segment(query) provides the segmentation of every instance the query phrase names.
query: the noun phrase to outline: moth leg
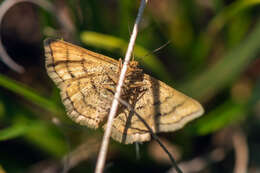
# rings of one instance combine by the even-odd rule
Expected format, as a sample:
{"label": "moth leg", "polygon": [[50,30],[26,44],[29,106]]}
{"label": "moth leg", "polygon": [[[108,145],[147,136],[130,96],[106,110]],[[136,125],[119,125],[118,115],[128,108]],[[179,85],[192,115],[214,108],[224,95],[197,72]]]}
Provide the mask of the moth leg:
{"label": "moth leg", "polygon": [[119,58],[118,69],[118,76],[121,70],[123,65],[122,60],[123,59]]}
{"label": "moth leg", "polygon": [[114,88],[109,84],[103,84],[103,87],[109,91],[114,94]]}
{"label": "moth leg", "polygon": [[[130,74],[134,71],[138,71],[139,73],[139,70],[143,71],[140,69],[136,68],[138,64],[138,62],[136,61],[130,61],[129,66],[127,70],[127,72],[126,76],[132,75]],[[121,58],[119,59],[118,68],[118,76],[123,66],[123,62]]]}
{"label": "moth leg", "polygon": [[118,82],[118,80],[117,76],[107,75],[108,77],[113,83],[115,86]]}
{"label": "moth leg", "polygon": [[[109,75],[108,74],[109,80],[110,78],[113,83],[114,84],[111,84],[116,86],[118,82],[118,78],[114,76]],[[125,97],[127,94],[127,90],[128,86],[124,85],[122,87],[121,93],[122,91],[122,97]],[[108,84],[106,85],[111,85],[109,84]],[[111,86],[110,87],[111,89]]]}
{"label": "moth leg", "polygon": [[117,84],[116,78],[108,74],[106,74],[109,80],[103,83],[102,86],[106,89],[110,91],[114,94],[116,84]]}
{"label": "moth leg", "polygon": [[145,82],[144,84],[141,80],[140,82],[138,81],[134,83],[129,85],[129,87],[134,88],[140,88],[145,86]]}

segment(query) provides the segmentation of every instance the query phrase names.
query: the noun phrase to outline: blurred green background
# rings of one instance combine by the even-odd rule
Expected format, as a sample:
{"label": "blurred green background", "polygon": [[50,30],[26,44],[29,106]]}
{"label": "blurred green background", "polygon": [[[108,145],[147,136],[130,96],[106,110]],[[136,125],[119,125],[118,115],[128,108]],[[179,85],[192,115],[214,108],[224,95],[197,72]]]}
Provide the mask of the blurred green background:
{"label": "blurred green background", "polygon": [[[159,135],[167,147],[173,154],[184,172],[203,172],[207,173],[224,172],[260,172],[260,58],[260,0],[194,0],[151,0],[144,13],[136,43],[134,54],[135,59],[139,61],[145,72],[163,81],[190,96],[199,100],[205,108],[205,114],[182,129],[174,133],[164,133]],[[53,1],[35,0],[33,4],[29,2],[16,4],[12,7],[5,5],[12,0],[0,1],[0,9],[8,10],[1,22],[1,35],[3,44],[10,57],[17,63],[24,67],[24,73],[18,73],[8,67],[2,62],[0,66],[0,173],[37,172],[61,172],[63,165],[71,172],[93,172],[100,143],[102,139],[103,130],[92,130],[75,124],[67,117],[59,96],[59,91],[47,75],[44,65],[43,40],[48,37],[57,37],[74,43],[91,50],[118,59],[124,57],[130,35],[140,2],[139,0],[59,0]],[[136,145],[123,145],[111,140],[105,172],[170,172],[171,165],[167,157],[154,141],[139,145],[140,157],[136,153]],[[166,46],[157,51],[155,50],[170,42]]]}

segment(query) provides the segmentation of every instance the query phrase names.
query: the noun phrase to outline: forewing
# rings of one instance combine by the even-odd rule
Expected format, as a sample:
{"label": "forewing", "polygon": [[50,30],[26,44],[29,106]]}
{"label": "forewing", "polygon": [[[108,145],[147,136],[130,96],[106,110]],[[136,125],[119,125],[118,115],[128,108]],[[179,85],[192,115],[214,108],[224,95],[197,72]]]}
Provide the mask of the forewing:
{"label": "forewing", "polygon": [[[195,100],[170,87],[164,83],[151,77],[147,75],[144,75],[143,83],[144,91],[140,93],[139,97],[134,105],[131,105],[138,114],[142,117],[155,133],[160,132],[175,131],[183,127],[187,123],[192,120],[202,115],[204,111],[201,105]],[[119,142],[128,143],[148,141],[151,138],[149,130],[147,128],[134,113],[132,113],[128,110],[123,111],[115,119],[113,124],[112,133],[112,137]]]}
{"label": "forewing", "polygon": [[79,124],[88,126],[92,128],[97,128],[104,119],[108,112],[112,100],[105,97],[113,97],[112,93],[105,89],[104,84],[111,88],[115,87],[111,83],[109,76],[115,76],[117,68],[117,61],[99,54],[87,50],[63,41],[54,39],[48,39],[44,41],[46,61],[46,67],[48,74],[61,90],[61,96],[69,117]]}
{"label": "forewing", "polygon": [[56,39],[46,39],[44,42],[45,53],[46,59],[46,67],[48,74],[57,85],[61,88],[65,81],[66,81],[84,76],[87,74],[100,74],[108,70],[117,71],[118,62],[113,59],[97,53],[90,51],[69,43]]}
{"label": "forewing", "polygon": [[106,117],[109,111],[111,103],[111,100],[106,97],[112,98],[113,94],[106,89],[97,85],[98,81],[103,81],[104,84],[107,80],[105,76],[99,75],[94,75],[86,77],[80,78],[76,80],[72,81],[61,90],[61,97],[64,104],[66,108],[68,116],[77,123],[87,126],[91,128],[97,128],[103,121]]}

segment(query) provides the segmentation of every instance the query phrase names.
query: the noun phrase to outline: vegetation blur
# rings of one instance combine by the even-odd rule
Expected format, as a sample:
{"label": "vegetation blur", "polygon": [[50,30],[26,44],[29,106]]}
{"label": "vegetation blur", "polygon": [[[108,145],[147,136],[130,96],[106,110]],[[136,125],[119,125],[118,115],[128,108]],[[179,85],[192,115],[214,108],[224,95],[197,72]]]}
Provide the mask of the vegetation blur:
{"label": "vegetation blur", "polygon": [[[133,57],[137,60],[147,73],[163,81],[186,94],[200,101],[205,109],[205,114],[182,129],[176,132],[159,134],[160,138],[174,156],[184,173],[204,172],[203,173],[231,172],[235,173],[260,172],[260,58],[260,0],[193,0],[151,0],[148,4],[143,17],[138,35]],[[1,0],[0,5],[1,11],[7,10],[1,21],[1,36],[4,48],[13,61],[24,68],[24,72],[18,74],[17,69],[10,69],[6,63],[0,63],[0,173],[41,172],[51,173],[64,171],[71,172],[94,172],[96,160],[103,133],[103,129],[93,130],[76,124],[69,119],[61,102],[58,89],[47,75],[44,63],[43,40],[48,37],[60,38],[99,53],[118,59],[124,57],[130,35],[140,2],[139,0],[58,0],[54,1],[41,0],[29,1]],[[137,145],[124,145],[111,140],[105,172],[174,172],[169,159],[157,143],[153,141]],[[12,7],[6,4],[16,2]]]}

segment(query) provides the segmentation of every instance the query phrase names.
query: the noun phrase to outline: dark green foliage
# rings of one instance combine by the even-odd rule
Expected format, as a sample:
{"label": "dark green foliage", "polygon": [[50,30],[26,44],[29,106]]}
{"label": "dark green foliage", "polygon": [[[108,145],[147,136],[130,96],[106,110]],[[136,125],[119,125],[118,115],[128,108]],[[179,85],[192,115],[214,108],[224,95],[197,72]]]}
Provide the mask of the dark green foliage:
{"label": "dark green foliage", "polygon": [[[172,143],[181,145],[184,154],[182,159],[190,160],[210,151],[214,146],[209,140],[225,128],[232,130],[239,128],[247,135],[257,123],[253,120],[259,121],[260,61],[259,62],[260,38],[259,1],[250,0],[246,1],[211,1],[203,3],[205,1],[175,1],[171,0],[165,1],[152,0],[146,9],[138,36],[133,57],[142,65],[145,71],[190,96],[199,100],[204,106],[206,111],[204,116],[192,123],[182,130],[173,134],[161,134]],[[0,173],[2,167],[8,172],[26,172],[39,162],[43,160],[61,160],[63,156],[83,142],[96,136],[101,141],[102,130],[93,131],[86,128],[77,126],[68,119],[59,98],[59,93],[56,87],[47,77],[44,66],[44,55],[40,52],[38,53],[42,56],[29,58],[39,59],[41,66],[32,62],[24,62],[27,73],[18,74],[4,67],[1,69],[0,80]],[[70,39],[89,49],[118,59],[123,58],[127,47],[129,37],[137,12],[139,1],[127,0],[116,1],[78,0],[66,0],[56,4],[64,5],[68,11],[68,19],[73,25],[75,29]],[[108,173],[112,170],[116,172],[146,172],[155,170],[159,172],[168,170],[170,166],[153,161],[148,152],[149,144],[141,145],[141,157],[140,161],[135,161],[134,146],[123,146],[112,141],[113,155],[107,166]],[[46,37],[56,37],[60,28],[53,15],[43,10],[34,9],[39,19],[40,29],[42,40]],[[75,168],[72,172],[93,172],[95,165],[95,160],[90,159]],[[16,144],[26,151],[27,157],[31,155],[32,160],[19,163],[14,157],[23,153],[9,153],[8,151],[15,151]],[[28,42],[14,32],[13,38],[3,36],[3,38]],[[233,169],[229,159],[226,165],[222,163],[217,170],[228,168],[227,170]],[[154,53],[152,51],[170,41],[170,45]],[[207,168],[207,172],[214,172],[214,166]],[[58,118],[61,123],[52,123],[54,118]],[[259,158],[253,161],[260,164]],[[197,146],[208,146],[202,149]],[[127,164],[129,171],[124,168]],[[61,33],[58,37],[64,37]],[[96,155],[90,157],[96,159]],[[259,139],[255,145],[260,143]],[[41,43],[38,47],[42,47]]]}

